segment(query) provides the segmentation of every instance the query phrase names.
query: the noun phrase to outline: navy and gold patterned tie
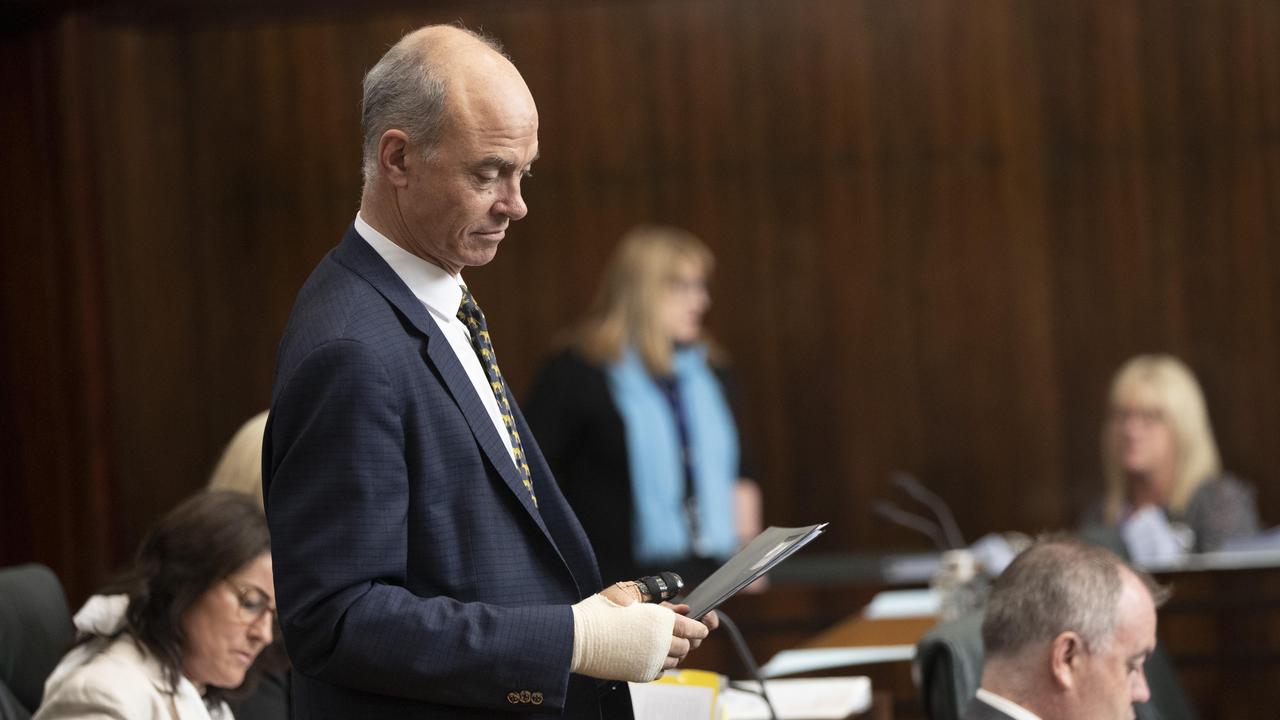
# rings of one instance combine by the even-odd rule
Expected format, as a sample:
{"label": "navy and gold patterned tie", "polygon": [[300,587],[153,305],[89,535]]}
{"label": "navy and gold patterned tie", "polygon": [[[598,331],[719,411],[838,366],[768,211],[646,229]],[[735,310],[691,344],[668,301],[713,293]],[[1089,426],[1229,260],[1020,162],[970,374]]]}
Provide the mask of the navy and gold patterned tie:
{"label": "navy and gold patterned tie", "polygon": [[522,477],[523,483],[532,498],[534,506],[537,507],[537,500],[531,479],[531,472],[525,456],[519,433],[515,426],[508,388],[500,372],[484,316],[467,287],[462,286],[462,299],[456,316],[469,328],[472,345],[480,360],[500,410],[502,418],[510,439],[517,467]]}

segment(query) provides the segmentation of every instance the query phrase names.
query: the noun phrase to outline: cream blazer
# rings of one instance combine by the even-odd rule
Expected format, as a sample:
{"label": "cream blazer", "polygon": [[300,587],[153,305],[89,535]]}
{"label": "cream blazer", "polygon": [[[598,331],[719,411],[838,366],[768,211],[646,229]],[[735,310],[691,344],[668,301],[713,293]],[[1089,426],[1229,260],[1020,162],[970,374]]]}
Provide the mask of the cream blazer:
{"label": "cream blazer", "polygon": [[125,634],[113,639],[95,640],[75,648],[65,656],[46,683],[43,702],[32,720],[59,720],[72,718],[98,720],[232,720],[233,716],[224,702],[211,709],[207,707],[194,685],[183,676],[175,693],[169,691],[162,666],[155,658],[141,651],[130,635]]}

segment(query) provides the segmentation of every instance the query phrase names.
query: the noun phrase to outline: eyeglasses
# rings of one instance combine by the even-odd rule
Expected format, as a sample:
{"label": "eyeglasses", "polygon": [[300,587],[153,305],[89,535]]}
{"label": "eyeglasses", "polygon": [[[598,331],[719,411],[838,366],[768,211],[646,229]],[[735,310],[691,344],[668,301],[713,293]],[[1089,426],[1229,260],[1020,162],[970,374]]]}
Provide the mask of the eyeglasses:
{"label": "eyeglasses", "polygon": [[1117,407],[1110,408],[1109,415],[1110,421],[1117,425],[1122,425],[1130,419],[1134,419],[1142,426],[1152,426],[1164,420],[1164,414],[1161,410],[1154,408],[1132,407]]}
{"label": "eyeglasses", "polygon": [[670,291],[680,294],[704,294],[708,292],[708,283],[705,277],[698,276],[692,277],[684,277],[676,275],[667,279],[667,286]]}
{"label": "eyeglasses", "polygon": [[278,620],[278,611],[276,607],[272,606],[270,598],[265,591],[255,586],[241,586],[228,579],[224,580],[236,593],[238,602],[237,607],[239,620],[248,625],[257,624],[265,614],[270,613],[274,620]]}

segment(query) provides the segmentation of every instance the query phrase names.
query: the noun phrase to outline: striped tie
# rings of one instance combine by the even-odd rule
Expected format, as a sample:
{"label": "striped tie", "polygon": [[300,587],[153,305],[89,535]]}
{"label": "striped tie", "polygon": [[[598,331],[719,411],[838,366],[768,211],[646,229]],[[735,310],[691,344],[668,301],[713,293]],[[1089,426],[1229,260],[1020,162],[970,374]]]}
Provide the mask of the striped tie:
{"label": "striped tie", "polygon": [[510,439],[516,464],[521,474],[524,485],[537,508],[537,500],[531,479],[531,472],[525,456],[519,433],[515,426],[508,388],[500,372],[484,316],[468,288],[462,286],[462,298],[457,317],[469,328],[472,345],[480,360],[502,415],[502,419]]}

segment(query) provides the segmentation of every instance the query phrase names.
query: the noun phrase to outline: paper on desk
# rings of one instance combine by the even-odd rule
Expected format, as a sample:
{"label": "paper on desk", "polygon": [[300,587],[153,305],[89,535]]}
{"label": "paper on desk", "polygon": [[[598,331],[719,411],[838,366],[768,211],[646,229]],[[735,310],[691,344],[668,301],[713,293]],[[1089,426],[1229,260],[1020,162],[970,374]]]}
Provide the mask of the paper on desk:
{"label": "paper on desk", "polygon": [[939,591],[927,589],[884,591],[876,594],[863,611],[863,617],[870,619],[878,619],[937,616],[940,612],[941,598]]}
{"label": "paper on desk", "polygon": [[[809,720],[841,719],[870,709],[872,701],[870,680],[866,677],[839,677],[774,680],[767,680],[765,684],[779,720],[803,718]],[[768,720],[769,716],[765,702],[757,693],[730,687],[720,694],[719,706],[725,720]],[[733,683],[752,690],[760,686],[753,681]]]}
{"label": "paper on desk", "polygon": [[1121,526],[1121,535],[1132,560],[1138,565],[1173,563],[1185,557],[1192,545],[1189,528],[1179,523],[1171,523],[1161,508],[1153,505],[1149,505],[1135,512],[1126,519]]}
{"label": "paper on desk", "polygon": [[716,697],[715,691],[709,687],[655,683],[628,683],[635,720],[711,720]]}
{"label": "paper on desk", "polygon": [[918,554],[885,556],[881,562],[881,574],[884,581],[890,583],[923,583],[928,582],[938,569],[940,562],[940,553],[922,553]]}
{"label": "paper on desk", "polygon": [[840,667],[911,660],[915,654],[915,645],[894,645],[834,648],[818,648],[785,650],[772,657],[761,669],[762,676],[769,678]]}
{"label": "paper on desk", "polygon": [[1222,552],[1249,552],[1269,550],[1280,550],[1280,527],[1265,530],[1255,535],[1246,537],[1228,538],[1224,539],[1218,550]]}

